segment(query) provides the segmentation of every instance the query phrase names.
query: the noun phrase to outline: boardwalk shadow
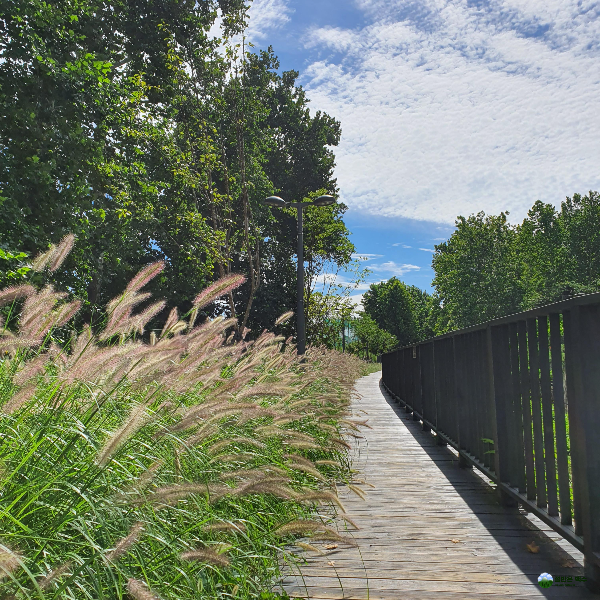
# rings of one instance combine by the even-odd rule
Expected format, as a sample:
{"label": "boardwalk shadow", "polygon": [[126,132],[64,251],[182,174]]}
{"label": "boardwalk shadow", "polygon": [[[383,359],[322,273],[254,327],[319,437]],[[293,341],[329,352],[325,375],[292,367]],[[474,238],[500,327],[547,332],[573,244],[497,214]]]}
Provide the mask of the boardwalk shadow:
{"label": "boardwalk shadow", "polygon": [[[539,574],[546,572],[551,573],[558,584],[558,577],[571,577],[573,584],[568,587],[556,585],[545,589],[538,587],[540,594],[549,598],[599,598],[586,589],[584,583],[576,582],[575,578],[584,575],[579,552],[573,548],[573,555],[569,554],[544,531],[531,521],[523,508],[509,508],[501,506],[495,487],[488,484],[488,478],[472,469],[459,468],[457,454],[448,447],[437,445],[433,434],[423,431],[421,421],[413,421],[412,417],[397,401],[393,399],[380,382],[380,390],[388,404],[402,421],[414,439],[425,452],[495,541],[521,572],[536,586]],[[533,542],[539,549],[538,553],[531,553],[526,546]]]}

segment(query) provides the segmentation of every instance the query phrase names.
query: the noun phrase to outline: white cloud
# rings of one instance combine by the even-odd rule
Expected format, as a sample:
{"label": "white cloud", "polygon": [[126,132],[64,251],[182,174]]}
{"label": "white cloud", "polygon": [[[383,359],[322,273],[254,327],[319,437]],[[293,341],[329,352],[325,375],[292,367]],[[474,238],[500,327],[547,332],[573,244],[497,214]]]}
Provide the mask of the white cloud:
{"label": "white cloud", "polygon": [[430,252],[432,253],[436,251],[433,249],[427,248],[423,248],[422,247],[418,248],[421,251]]}
{"label": "white cloud", "polygon": [[408,248],[412,248],[412,246],[401,243],[395,243],[391,245],[395,247],[401,246],[401,247],[406,249]]}
{"label": "white cloud", "polygon": [[416,265],[408,264],[397,264],[393,261],[388,261],[383,263],[370,265],[368,267],[371,271],[378,272],[390,273],[391,275],[400,277],[411,271],[417,271],[421,269],[421,267]]}
{"label": "white cloud", "polygon": [[379,215],[453,223],[456,216],[484,210],[490,214],[509,209],[513,220],[521,219],[536,199],[557,203],[574,192],[600,188],[600,172],[597,167],[600,145],[598,133],[600,105],[600,23],[598,3],[591,0],[488,0],[480,3],[461,0],[356,0],[371,22],[360,31],[329,27],[312,29],[306,39],[306,47],[330,48],[341,60],[324,58],[310,64],[303,81],[314,109],[324,110],[341,120],[343,136],[338,150],[336,174],[344,201],[352,208]]}
{"label": "white cloud", "polygon": [[247,34],[250,40],[261,40],[267,37],[272,30],[280,28],[290,21],[290,16],[292,12],[286,0],[253,0],[249,10],[249,24]]}
{"label": "white cloud", "polygon": [[362,253],[356,253],[351,255],[352,259],[364,261],[368,261],[373,260],[377,258],[381,258],[383,255],[378,254]]}

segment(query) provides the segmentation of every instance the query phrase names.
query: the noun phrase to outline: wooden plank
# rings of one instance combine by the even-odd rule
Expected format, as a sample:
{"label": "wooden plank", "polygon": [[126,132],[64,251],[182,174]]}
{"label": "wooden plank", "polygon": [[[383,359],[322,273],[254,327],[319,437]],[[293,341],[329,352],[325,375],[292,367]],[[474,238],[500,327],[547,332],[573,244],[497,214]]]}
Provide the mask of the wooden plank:
{"label": "wooden plank", "polygon": [[[365,502],[341,484],[336,488],[348,514],[361,529],[357,530],[338,521],[340,533],[354,539],[358,547],[339,545],[325,556],[300,552],[307,561],[298,564],[302,575],[288,576],[284,586],[290,596],[334,600],[353,598],[357,600],[380,600],[440,598],[448,600],[561,597],[558,590],[550,595],[536,585],[538,574],[545,571],[558,574],[580,575],[583,567],[554,541],[560,537],[544,525],[541,530],[519,511],[500,506],[495,490],[473,471],[459,468],[456,454],[448,448],[436,446],[433,435],[421,430],[420,424],[397,416],[405,413],[392,403],[388,403],[378,388],[378,374],[358,381],[357,390],[363,397],[353,400],[352,410],[367,410],[371,429],[363,430],[364,440],[351,440],[355,450],[353,467],[361,472],[355,476],[375,485],[375,489],[361,485],[368,497]],[[585,598],[582,588],[572,588],[568,598]],[[533,555],[526,548],[533,541],[539,548],[539,553]],[[331,510],[325,506],[320,509],[325,519]],[[314,541],[315,545],[325,548],[325,542]],[[573,566],[563,567],[569,560]]]}
{"label": "wooden plank", "polygon": [[532,422],[530,392],[531,388],[530,384],[527,337],[527,329],[525,320],[518,323],[518,342],[519,348],[521,399],[522,409],[525,458],[526,480],[527,500],[534,500],[536,496],[535,485],[535,478],[533,446]]}

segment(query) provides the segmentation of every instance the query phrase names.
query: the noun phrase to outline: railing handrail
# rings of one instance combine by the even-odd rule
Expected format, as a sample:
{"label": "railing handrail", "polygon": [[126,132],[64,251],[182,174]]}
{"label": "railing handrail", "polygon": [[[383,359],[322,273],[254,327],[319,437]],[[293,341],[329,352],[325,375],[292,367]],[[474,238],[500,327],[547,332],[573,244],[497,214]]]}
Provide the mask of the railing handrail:
{"label": "railing handrail", "polygon": [[455,330],[403,346],[399,347],[382,355],[389,354],[398,350],[416,346],[416,345],[446,338],[465,333],[470,333],[487,329],[488,327],[513,323],[531,318],[536,318],[539,316],[546,316],[553,313],[561,313],[574,307],[596,304],[600,304],[600,292],[585,294],[581,294],[568,299],[545,305],[524,311],[519,313],[515,313],[483,322],[460,329]]}

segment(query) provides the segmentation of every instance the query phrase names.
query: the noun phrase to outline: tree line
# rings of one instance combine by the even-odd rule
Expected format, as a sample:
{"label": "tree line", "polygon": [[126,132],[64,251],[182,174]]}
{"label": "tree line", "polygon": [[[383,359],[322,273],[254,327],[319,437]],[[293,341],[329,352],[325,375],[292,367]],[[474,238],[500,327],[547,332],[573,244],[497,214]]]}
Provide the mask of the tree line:
{"label": "tree line", "polygon": [[373,352],[380,353],[458,329],[565,299],[575,295],[600,291],[600,193],[591,191],[586,195],[575,194],[565,199],[558,210],[551,204],[536,201],[521,224],[513,225],[508,220],[508,211],[493,216],[481,212],[466,218],[460,215],[455,222],[456,229],[448,240],[436,245],[432,261],[434,293],[430,294],[395,278],[371,286],[363,298],[364,313],[358,318],[357,331],[361,346],[370,345]]}
{"label": "tree line", "polygon": [[[210,310],[238,318],[239,335],[272,326],[277,316],[295,306],[295,211],[269,209],[260,200],[275,193],[293,201],[324,193],[337,194],[333,150],[340,140],[340,123],[326,113],[312,112],[295,70],[282,72],[274,49],[256,50],[245,38],[248,4],[245,0],[148,0],[144,2],[89,0],[48,3],[41,0],[7,0],[0,7],[0,284],[11,284],[28,277],[40,277],[84,301],[81,322],[100,322],[107,303],[142,266],[164,259],[167,268],[152,282],[150,292],[164,298],[183,313],[190,310],[197,290],[234,271],[246,274],[247,283]],[[307,296],[325,265],[346,266],[354,249],[342,218],[347,206],[341,204],[305,211],[305,254],[307,261]],[[77,235],[76,243],[61,272],[32,275],[26,261],[70,233]]]}

